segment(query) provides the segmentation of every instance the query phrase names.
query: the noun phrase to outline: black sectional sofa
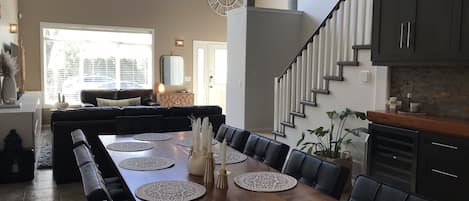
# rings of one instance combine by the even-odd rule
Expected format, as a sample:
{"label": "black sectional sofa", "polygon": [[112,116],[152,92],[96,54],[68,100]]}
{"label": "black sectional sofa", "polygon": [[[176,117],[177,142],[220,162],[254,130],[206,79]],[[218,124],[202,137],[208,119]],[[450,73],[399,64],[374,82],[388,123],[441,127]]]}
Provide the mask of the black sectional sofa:
{"label": "black sectional sofa", "polygon": [[215,133],[221,124],[225,123],[225,118],[220,107],[216,106],[198,106],[176,107],[140,106],[129,106],[127,107],[94,107],[82,108],[74,110],[56,111],[52,113],[51,122],[51,129],[53,133],[53,174],[55,182],[59,184],[80,180],[80,173],[75,163],[75,159],[72,149],[71,131],[78,129],[83,130],[90,144],[96,160],[99,164],[101,169],[105,175],[113,172],[111,167],[107,162],[105,153],[98,147],[98,134],[125,134],[143,132],[155,132],[184,131],[191,130],[191,126],[190,117],[209,117]]}

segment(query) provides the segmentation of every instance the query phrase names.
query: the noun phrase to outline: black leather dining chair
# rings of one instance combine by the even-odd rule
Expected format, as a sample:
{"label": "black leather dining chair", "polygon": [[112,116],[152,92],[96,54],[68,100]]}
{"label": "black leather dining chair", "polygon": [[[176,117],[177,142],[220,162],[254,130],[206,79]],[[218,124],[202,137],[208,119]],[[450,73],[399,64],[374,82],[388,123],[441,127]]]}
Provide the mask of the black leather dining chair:
{"label": "black leather dining chair", "polygon": [[408,193],[393,187],[386,184],[381,183],[375,180],[370,177],[361,175],[356,178],[351,194],[348,201],[398,201],[396,200],[403,201],[426,201],[425,199],[420,197],[417,195]]}
{"label": "black leather dining chair", "polygon": [[113,200],[104,182],[102,181],[104,181],[99,173],[97,168],[95,164],[91,163],[87,163],[79,168],[80,169],[81,177],[82,177],[83,189],[86,197],[88,201],[101,201],[106,200],[111,201]]}
{"label": "black leather dining chair", "polygon": [[339,199],[341,195],[349,173],[350,172],[348,169],[327,161],[325,161],[313,155],[308,154],[297,150],[292,150],[292,151],[288,159],[283,172],[284,173],[294,177],[300,181],[322,192],[338,199]]}
{"label": "black leather dining chair", "polygon": [[282,168],[289,150],[289,146],[280,142],[274,140],[260,135],[255,133],[251,133],[247,141],[244,151],[245,154],[270,166],[271,167],[280,171]]}
{"label": "black leather dining chair", "polygon": [[82,144],[73,149],[73,150],[77,164],[78,167],[82,167],[84,165],[88,163],[94,163],[94,158],[86,145]]}
{"label": "black leather dining chair", "polygon": [[239,151],[239,152],[243,152],[244,148],[245,148],[246,142],[250,134],[250,132],[245,130],[234,127],[224,124],[222,124],[218,130],[216,135],[215,138],[217,141],[222,142],[225,140],[229,146]]}
{"label": "black leather dining chair", "polygon": [[87,146],[89,148],[91,148],[85,135],[81,129],[77,129],[73,131],[72,130],[71,135],[73,147],[74,148],[78,146],[83,144]]}

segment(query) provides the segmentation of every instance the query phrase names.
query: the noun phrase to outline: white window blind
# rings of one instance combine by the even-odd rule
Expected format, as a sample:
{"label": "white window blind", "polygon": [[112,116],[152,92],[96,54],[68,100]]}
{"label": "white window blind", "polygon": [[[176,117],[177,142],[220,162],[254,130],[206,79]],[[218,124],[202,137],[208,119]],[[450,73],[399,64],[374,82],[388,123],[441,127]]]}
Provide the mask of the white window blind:
{"label": "white window blind", "polygon": [[114,27],[112,31],[95,29],[88,27],[81,29],[74,26],[70,28],[64,27],[59,28],[43,26],[42,30],[43,54],[43,70],[44,100],[45,104],[54,104],[57,100],[57,95],[60,93],[66,96],[66,101],[72,104],[80,104],[80,91],[83,89],[151,89],[153,81],[152,76],[153,63],[152,58],[153,36],[150,31],[120,30]]}

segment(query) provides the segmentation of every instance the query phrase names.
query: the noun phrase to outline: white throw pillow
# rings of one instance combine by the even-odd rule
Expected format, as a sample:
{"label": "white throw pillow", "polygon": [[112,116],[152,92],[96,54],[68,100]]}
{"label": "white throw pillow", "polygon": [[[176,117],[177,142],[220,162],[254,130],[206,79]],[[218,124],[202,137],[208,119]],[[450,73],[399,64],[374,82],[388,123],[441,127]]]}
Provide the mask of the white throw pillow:
{"label": "white throw pillow", "polygon": [[123,99],[117,100],[110,99],[96,98],[97,102],[97,106],[117,106],[121,107],[126,106],[136,106],[141,105],[141,99],[140,97],[136,97],[136,98]]}

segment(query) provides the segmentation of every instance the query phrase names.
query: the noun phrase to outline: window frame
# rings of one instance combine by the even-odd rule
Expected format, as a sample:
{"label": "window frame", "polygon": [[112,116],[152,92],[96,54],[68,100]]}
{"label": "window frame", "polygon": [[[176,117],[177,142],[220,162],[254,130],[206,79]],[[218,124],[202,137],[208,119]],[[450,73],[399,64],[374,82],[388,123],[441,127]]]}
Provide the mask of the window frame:
{"label": "window frame", "polygon": [[[151,34],[152,41],[151,50],[151,69],[150,67],[151,78],[150,83],[152,87],[155,80],[155,41],[155,29],[149,28],[128,27],[122,26],[116,26],[94,25],[77,24],[63,23],[40,22],[40,64],[41,70],[40,74],[41,82],[41,102],[42,108],[47,109],[51,109],[56,107],[52,104],[45,104],[45,80],[46,74],[44,60],[44,29],[64,29],[82,31],[103,31],[110,32],[133,33],[142,33]],[[80,107],[80,105],[70,105],[70,107]]]}

